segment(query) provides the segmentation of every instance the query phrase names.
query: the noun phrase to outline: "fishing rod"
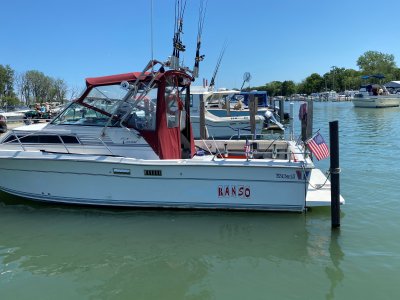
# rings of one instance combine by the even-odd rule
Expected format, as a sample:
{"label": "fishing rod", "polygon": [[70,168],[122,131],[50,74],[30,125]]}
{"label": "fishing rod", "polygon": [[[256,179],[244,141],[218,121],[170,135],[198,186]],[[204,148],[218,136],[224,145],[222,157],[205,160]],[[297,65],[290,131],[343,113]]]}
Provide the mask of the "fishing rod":
{"label": "fishing rod", "polygon": [[217,74],[223,57],[227,46],[227,42],[226,41],[221,51],[217,61],[216,67],[215,67],[213,75],[210,82],[209,89],[210,90],[212,90],[215,84],[215,79]]}
{"label": "fishing rod", "polygon": [[179,69],[179,64],[180,52],[184,52],[186,50],[186,46],[182,43],[181,36],[183,33],[183,18],[186,6],[186,0],[176,0],[175,3],[175,21],[174,28],[173,49],[173,53],[171,57],[170,64],[172,69]]}
{"label": "fishing rod", "polygon": [[204,60],[205,55],[200,55],[201,41],[202,34],[204,23],[206,13],[207,5],[208,0],[204,1],[205,0],[201,0],[200,3],[199,12],[198,27],[197,42],[196,51],[195,62],[193,70],[193,76],[194,78],[198,78],[199,72],[199,63]]}

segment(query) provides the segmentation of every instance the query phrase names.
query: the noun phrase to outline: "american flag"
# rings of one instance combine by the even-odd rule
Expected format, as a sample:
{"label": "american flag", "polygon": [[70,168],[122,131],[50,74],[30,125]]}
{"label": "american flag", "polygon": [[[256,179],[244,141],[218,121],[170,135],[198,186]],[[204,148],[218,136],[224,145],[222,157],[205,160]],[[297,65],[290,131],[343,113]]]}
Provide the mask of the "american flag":
{"label": "american flag", "polygon": [[306,142],[310,150],[315,156],[317,160],[321,160],[326,158],[329,157],[330,153],[329,154],[329,149],[322,136],[318,133],[315,136]]}
{"label": "american flag", "polygon": [[248,139],[246,137],[246,141],[245,145],[244,150],[246,154],[246,157],[248,157],[250,153],[250,144]]}

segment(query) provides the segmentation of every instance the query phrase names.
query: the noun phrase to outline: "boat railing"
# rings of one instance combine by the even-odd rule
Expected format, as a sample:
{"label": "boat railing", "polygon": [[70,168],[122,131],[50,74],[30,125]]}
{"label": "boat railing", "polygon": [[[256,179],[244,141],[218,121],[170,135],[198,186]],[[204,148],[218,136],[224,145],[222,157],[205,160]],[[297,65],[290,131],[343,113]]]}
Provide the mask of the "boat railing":
{"label": "boat railing", "polygon": [[218,158],[226,158],[271,159],[279,159],[297,162],[306,160],[309,155],[308,151],[300,145],[292,143],[290,141],[279,139],[273,140],[247,140],[246,142],[242,140],[202,140],[197,142],[196,144],[201,154],[206,152],[212,154]]}
{"label": "boat railing", "polygon": [[[62,136],[63,135],[51,133],[53,134],[46,134],[35,132],[29,133],[22,135],[20,134],[22,133],[15,130],[11,130],[11,135],[10,133],[9,137],[12,136],[16,137],[14,139],[10,139],[5,142],[1,143],[4,145],[17,143],[21,147],[23,151],[27,151],[26,147],[27,145],[32,146],[36,145],[34,144],[36,143],[28,142],[24,142],[23,140],[29,137],[36,136],[56,136],[60,142],[61,143],[37,143],[37,146],[44,144],[58,145],[62,145],[66,152],[67,153],[69,154],[74,153],[70,151],[72,147],[69,147],[64,141],[62,137]],[[114,155],[114,154],[110,148],[101,137],[94,138],[99,141],[110,154],[110,155]],[[78,145],[82,145],[78,138],[77,137]],[[53,152],[50,149],[49,152]]]}
{"label": "boat railing", "polygon": [[214,155],[217,158],[246,158],[249,160],[269,159],[276,160],[286,160],[289,162],[304,162],[308,156],[304,152],[298,151],[291,151],[290,149],[285,151],[280,150],[273,150],[267,151],[252,150],[248,152],[239,150],[219,151],[215,152]]}

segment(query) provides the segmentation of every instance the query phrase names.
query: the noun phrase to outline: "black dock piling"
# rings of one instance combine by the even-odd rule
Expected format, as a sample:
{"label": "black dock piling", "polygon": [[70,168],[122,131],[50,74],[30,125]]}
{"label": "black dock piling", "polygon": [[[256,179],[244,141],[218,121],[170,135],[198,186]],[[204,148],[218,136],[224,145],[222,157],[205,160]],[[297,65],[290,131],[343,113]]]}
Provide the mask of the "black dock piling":
{"label": "black dock piling", "polygon": [[331,218],[332,228],[336,228],[340,227],[340,178],[339,155],[339,142],[338,125],[338,121],[329,122],[330,136],[330,162],[331,184]]}

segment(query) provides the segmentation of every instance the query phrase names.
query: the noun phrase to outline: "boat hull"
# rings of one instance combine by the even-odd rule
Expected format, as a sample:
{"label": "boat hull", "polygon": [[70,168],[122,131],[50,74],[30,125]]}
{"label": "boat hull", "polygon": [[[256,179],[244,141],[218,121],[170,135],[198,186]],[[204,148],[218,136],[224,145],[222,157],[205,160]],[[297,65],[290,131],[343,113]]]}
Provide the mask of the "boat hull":
{"label": "boat hull", "polygon": [[[216,116],[221,117],[248,117],[250,116],[250,112],[248,109],[238,110],[233,110],[235,109],[230,110],[230,114],[229,116],[226,109],[222,109],[208,108],[207,111]],[[257,115],[264,116],[265,114],[268,110],[268,108],[258,108],[257,113]]]}
{"label": "boat hull", "polygon": [[305,175],[311,170],[302,168],[301,164],[275,163],[249,162],[243,164],[244,160],[228,161],[224,159],[202,159],[180,160],[146,161],[134,159],[100,156],[57,154],[42,152],[32,152],[0,151],[0,158],[0,189],[6,193],[35,200],[72,204],[153,208],[226,209],[288,211],[304,211],[307,187]]}
{"label": "boat hull", "polygon": [[[242,134],[250,134],[251,132],[250,117],[223,117],[224,120],[214,121],[209,120],[205,120],[206,124],[206,128],[209,136],[217,139],[228,138]],[[193,132],[194,138],[196,139],[200,138],[200,116],[191,116],[191,121]],[[264,126],[264,119],[257,118],[256,121],[256,133],[261,133]]]}
{"label": "boat hull", "polygon": [[353,98],[352,102],[353,102],[354,107],[375,108],[394,107],[399,107],[400,99],[400,97],[384,96],[369,96],[371,97],[367,97]]}

